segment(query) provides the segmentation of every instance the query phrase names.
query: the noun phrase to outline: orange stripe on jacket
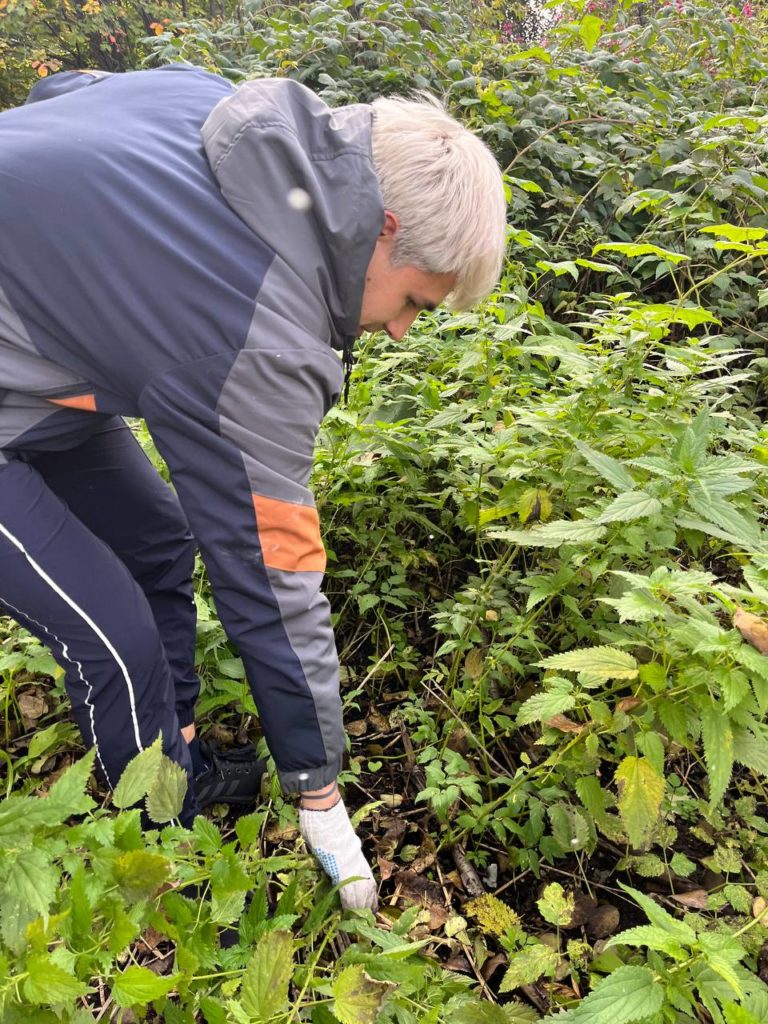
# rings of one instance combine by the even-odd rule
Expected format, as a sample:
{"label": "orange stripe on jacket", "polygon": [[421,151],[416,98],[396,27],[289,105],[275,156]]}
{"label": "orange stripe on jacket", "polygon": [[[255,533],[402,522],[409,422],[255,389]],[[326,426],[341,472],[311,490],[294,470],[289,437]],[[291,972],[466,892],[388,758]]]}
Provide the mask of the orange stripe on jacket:
{"label": "orange stripe on jacket", "polygon": [[261,496],[254,493],[252,497],[256,514],[258,534],[264,560],[267,567],[293,572],[306,571],[324,572],[326,567],[326,553],[320,536],[319,519],[316,508]]}
{"label": "orange stripe on jacket", "polygon": [[66,407],[85,411],[96,412],[95,396],[92,393],[59,399],[49,398],[48,401],[54,404]]}

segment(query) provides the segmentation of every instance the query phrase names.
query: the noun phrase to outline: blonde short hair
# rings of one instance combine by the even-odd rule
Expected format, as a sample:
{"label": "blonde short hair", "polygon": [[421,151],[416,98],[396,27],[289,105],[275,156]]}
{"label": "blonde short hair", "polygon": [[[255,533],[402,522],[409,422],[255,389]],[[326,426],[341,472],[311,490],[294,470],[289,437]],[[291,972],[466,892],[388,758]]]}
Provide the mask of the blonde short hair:
{"label": "blonde short hair", "polygon": [[412,265],[425,272],[457,274],[457,283],[446,301],[452,309],[466,309],[486,297],[499,280],[505,250],[506,230],[506,202],[501,171],[490,149],[475,135],[447,113],[438,99],[423,93],[416,99],[384,97],[373,100],[372,152],[385,207],[399,217],[400,229],[392,259],[396,266]]}

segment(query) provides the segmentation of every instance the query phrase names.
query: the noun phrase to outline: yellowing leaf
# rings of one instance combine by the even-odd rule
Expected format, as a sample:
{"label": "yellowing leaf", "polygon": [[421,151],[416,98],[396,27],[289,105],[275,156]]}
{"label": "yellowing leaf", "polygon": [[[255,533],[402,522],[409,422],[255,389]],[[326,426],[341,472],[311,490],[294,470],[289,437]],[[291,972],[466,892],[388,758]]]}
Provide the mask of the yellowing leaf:
{"label": "yellowing leaf", "polygon": [[636,848],[644,848],[647,844],[654,826],[657,822],[665,787],[664,779],[653,767],[648,759],[628,756],[620,764],[615,774],[615,779],[619,792],[618,809],[632,845]]}
{"label": "yellowing leaf", "polygon": [[638,673],[637,663],[633,657],[625,652],[609,646],[602,645],[590,648],[584,648],[551,656],[535,664],[543,667],[589,674],[593,679],[603,681],[613,679],[634,679]]}
{"label": "yellowing leaf", "polygon": [[465,672],[470,679],[475,680],[482,675],[484,659],[482,651],[478,648],[473,648],[468,653],[465,659],[464,666]]}
{"label": "yellowing leaf", "polygon": [[334,999],[333,1012],[341,1024],[374,1024],[389,991],[395,987],[392,983],[377,981],[367,976],[363,964],[356,964],[343,969],[333,981],[332,990]]}
{"label": "yellowing leaf", "polygon": [[511,932],[517,931],[521,926],[520,918],[514,910],[498,898],[490,894],[484,894],[470,901],[464,908],[468,915],[475,919],[484,932],[502,937]]}
{"label": "yellowing leaf", "polygon": [[265,934],[259,941],[255,951],[246,969],[240,995],[243,1008],[252,1019],[259,1022],[268,1020],[280,1011],[286,1009],[289,1003],[288,988],[293,968],[293,941],[290,931],[276,930]]}

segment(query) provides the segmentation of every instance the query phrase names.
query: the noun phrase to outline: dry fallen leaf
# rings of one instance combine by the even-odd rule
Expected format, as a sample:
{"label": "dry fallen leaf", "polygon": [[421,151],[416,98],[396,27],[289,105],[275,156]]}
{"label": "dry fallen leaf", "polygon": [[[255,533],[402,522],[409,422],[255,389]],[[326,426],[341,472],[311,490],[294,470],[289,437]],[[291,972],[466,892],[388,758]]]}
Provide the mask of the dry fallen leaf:
{"label": "dry fallen leaf", "polygon": [[469,677],[474,680],[478,679],[481,675],[483,670],[484,658],[482,650],[478,648],[473,648],[468,653],[465,659],[464,666],[464,670]]}
{"label": "dry fallen leaf", "polygon": [[346,730],[349,735],[356,738],[364,735],[367,731],[367,721],[364,719],[346,722]]}
{"label": "dry fallen leaf", "polygon": [[418,855],[411,865],[411,869],[418,874],[422,873],[434,864],[436,859],[436,846],[431,836],[427,834],[421,844]]}
{"label": "dry fallen leaf", "polygon": [[369,719],[373,727],[379,732],[388,732],[390,728],[390,724],[388,718],[377,709],[374,707],[369,708]]}
{"label": "dry fallen leaf", "polygon": [[708,895],[705,889],[697,889],[686,893],[674,894],[670,897],[682,905],[690,908],[703,910],[707,908],[707,903]]}
{"label": "dry fallen leaf", "polygon": [[630,697],[620,700],[616,706],[616,710],[622,712],[627,712],[642,704],[642,700],[635,697]]}
{"label": "dry fallen leaf", "polygon": [[43,715],[47,712],[47,704],[43,697],[40,696],[36,690],[29,690],[23,692],[18,695],[17,700],[19,708],[24,719],[27,724],[37,721]]}
{"label": "dry fallen leaf", "polygon": [[758,616],[739,608],[734,614],[732,620],[734,627],[739,630],[743,637],[757,649],[761,654],[768,654],[768,623]]}
{"label": "dry fallen leaf", "polygon": [[384,881],[388,880],[392,875],[396,867],[396,865],[394,861],[378,856],[377,861],[380,873],[381,880]]}
{"label": "dry fallen leaf", "polygon": [[768,902],[763,897],[759,896],[753,900],[752,907],[752,913],[754,918],[760,918],[765,914],[768,909]]}
{"label": "dry fallen leaf", "polygon": [[569,719],[563,714],[558,714],[545,721],[545,726],[567,733],[579,733],[583,730],[584,726],[574,722]]}

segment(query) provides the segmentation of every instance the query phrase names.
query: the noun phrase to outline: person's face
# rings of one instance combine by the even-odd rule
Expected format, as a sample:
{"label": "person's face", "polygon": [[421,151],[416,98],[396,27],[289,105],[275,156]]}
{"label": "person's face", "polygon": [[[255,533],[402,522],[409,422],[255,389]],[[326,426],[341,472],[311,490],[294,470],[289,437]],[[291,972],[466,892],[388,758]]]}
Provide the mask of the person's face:
{"label": "person's face", "polygon": [[399,225],[398,217],[386,210],[384,223],[366,273],[366,282],[363,296],[358,334],[385,330],[393,340],[400,341],[420,312],[437,308],[457,282],[455,274],[432,274],[408,265],[394,267],[391,262]]}

